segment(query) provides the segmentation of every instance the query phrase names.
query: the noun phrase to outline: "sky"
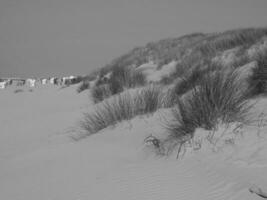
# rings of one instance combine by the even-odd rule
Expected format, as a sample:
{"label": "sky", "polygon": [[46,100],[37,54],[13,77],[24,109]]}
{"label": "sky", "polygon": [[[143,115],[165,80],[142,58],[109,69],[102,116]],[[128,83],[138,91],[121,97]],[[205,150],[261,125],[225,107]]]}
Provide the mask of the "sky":
{"label": "sky", "polygon": [[94,70],[103,66],[115,58],[138,46],[143,46],[149,42],[171,37],[176,37],[195,32],[215,32],[238,28],[255,27],[267,27],[267,0],[0,0],[0,77],[40,77],[74,75],[83,75],[88,74]]}

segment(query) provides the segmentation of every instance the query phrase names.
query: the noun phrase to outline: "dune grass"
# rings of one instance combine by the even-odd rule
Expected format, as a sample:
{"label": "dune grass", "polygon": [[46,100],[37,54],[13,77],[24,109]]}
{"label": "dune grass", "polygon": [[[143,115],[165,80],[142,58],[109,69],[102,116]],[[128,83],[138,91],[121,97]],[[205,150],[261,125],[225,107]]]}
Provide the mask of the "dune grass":
{"label": "dune grass", "polygon": [[173,81],[172,87],[171,87],[165,92],[164,103],[165,107],[171,107],[175,104],[176,104],[178,99],[183,95],[194,88],[195,87],[200,84],[201,80],[208,74],[214,73],[213,72],[221,69],[222,67],[221,65],[214,63],[208,62],[204,64],[206,65],[200,66],[200,65],[192,69],[189,69],[186,73],[181,76],[180,76],[174,80]]}
{"label": "dune grass", "polygon": [[204,41],[197,45],[196,48],[197,49],[201,51],[203,55],[213,54],[222,51],[246,44],[246,45],[250,44],[251,45],[257,42],[262,37],[267,35],[267,28],[257,28],[259,29],[253,28],[248,28],[246,29],[240,29],[228,31],[207,37]]}
{"label": "dune grass", "polygon": [[144,75],[140,72],[137,72],[133,69],[129,67],[118,67],[113,69],[112,74],[109,81],[108,82],[110,86],[113,95],[114,94],[118,94],[118,93],[123,91],[125,87],[126,88],[134,88],[140,86],[144,86],[146,83],[146,79]]}
{"label": "dune grass", "polygon": [[[267,28],[249,29],[241,29],[212,34],[194,34],[178,38],[172,38],[153,43],[149,43],[144,47],[139,47],[113,61],[108,65],[104,67],[98,75],[100,78],[96,86],[92,88],[91,92],[93,99],[96,104],[94,110],[85,114],[82,126],[88,133],[88,135],[93,134],[107,127],[124,120],[129,120],[139,115],[144,115],[152,113],[161,108],[169,108],[173,107],[171,111],[172,120],[166,122],[166,129],[169,134],[166,140],[162,144],[167,145],[167,149],[172,149],[185,143],[194,137],[194,133],[197,128],[201,128],[212,131],[216,130],[220,124],[229,124],[233,122],[245,123],[248,117],[251,106],[248,99],[254,94],[264,93],[266,90],[267,67],[266,54],[261,53],[254,58],[258,63],[258,67],[253,71],[253,75],[249,80],[249,84],[252,88],[245,88],[244,79],[241,80],[235,69],[252,61],[246,53],[249,48],[267,35]],[[175,60],[177,61],[176,72],[167,77],[161,82],[164,86],[150,86],[140,89],[135,89],[134,93],[125,91],[129,89],[144,86],[146,77],[141,73],[136,73],[135,68],[144,63],[148,62],[149,58],[158,64],[158,70],[162,64]],[[215,62],[214,58],[223,54],[225,50],[236,48],[237,47],[241,49],[235,56],[235,60],[226,66]],[[109,72],[111,75],[108,79],[102,80],[101,77],[105,77]]]}
{"label": "dune grass", "polygon": [[176,67],[176,73],[169,78],[172,80],[163,80],[166,82],[170,82],[178,77],[184,76],[188,76],[187,72],[191,70],[193,71],[197,68],[202,68],[206,65],[212,62],[213,58],[226,50],[232,49],[238,47],[243,50],[240,50],[239,55],[236,55],[236,59],[232,65],[238,67],[243,65],[251,61],[245,54],[244,56],[244,51],[254,44],[261,40],[262,38],[267,36],[267,28],[250,28],[246,29],[240,29],[228,31],[220,33],[211,34],[207,34],[200,39],[186,46],[183,46],[184,50],[180,49],[178,50],[186,53],[183,53]]}
{"label": "dune grass", "polygon": [[146,79],[144,75],[140,72],[137,72],[133,69],[129,67],[114,67],[112,70],[110,78],[103,81],[100,77],[96,84],[96,86],[92,88],[91,93],[93,100],[96,103],[103,101],[106,98],[110,97],[110,96],[118,94],[122,92],[126,89],[138,87],[143,86],[146,84]]}
{"label": "dune grass", "polygon": [[[151,59],[157,64],[159,69],[164,64],[166,64],[172,61],[177,61],[176,72],[165,78],[161,82],[166,85],[172,84],[175,79],[186,77],[189,82],[190,75],[193,81],[195,80],[194,74],[191,75],[187,72],[194,71],[198,68],[202,68],[211,63],[213,58],[221,54],[226,50],[232,49],[237,47],[243,49],[241,53],[245,51],[254,44],[261,40],[263,37],[267,36],[267,28],[248,28],[246,29],[239,29],[227,31],[219,33],[208,34],[198,33],[186,35],[181,37],[164,39],[157,42],[151,42],[143,47],[137,47],[125,54],[115,59],[110,63],[98,70],[94,75],[99,77],[94,90],[97,90],[97,87],[107,84],[112,95],[117,94],[123,91],[127,88],[133,88],[146,85],[146,77],[141,73],[135,72],[135,68],[147,62]],[[233,64],[236,68],[251,61],[246,56],[236,55],[236,59]],[[87,88],[87,84],[82,84],[78,92]],[[110,72],[111,76],[107,79],[101,79]],[[185,80],[182,86],[190,86]],[[101,102],[105,98],[100,98],[94,102]],[[103,91],[103,86],[98,89]],[[109,97],[109,94],[101,96]],[[98,99],[96,95],[94,99]],[[94,96],[95,92],[91,94]]]}
{"label": "dune grass", "polygon": [[198,86],[194,87],[191,91],[191,93],[184,98],[179,98],[176,105],[172,110],[172,120],[166,122],[166,129],[169,135],[164,143],[167,145],[168,152],[177,146],[181,147],[186,142],[193,138],[196,128],[202,128],[208,130],[216,130],[220,124],[227,124],[235,122],[245,123],[248,119],[249,111],[252,106],[249,102],[248,98],[250,94],[250,89],[242,90],[243,84],[239,79],[238,74],[233,71],[230,72],[218,71],[212,74],[209,74],[199,82]]}
{"label": "dune grass", "polygon": [[80,82],[79,87],[78,85],[76,92],[77,90],[77,94],[78,93],[84,92],[83,91],[91,88],[90,82],[96,80],[99,72],[95,70],[96,71],[94,71],[88,75],[85,76],[81,76],[80,78]]}
{"label": "dune grass", "polygon": [[91,89],[91,96],[94,103],[98,103],[102,101],[107,98],[109,98],[112,94],[111,89],[110,91],[110,86],[107,84],[103,84],[105,85],[96,86]]}
{"label": "dune grass", "polygon": [[107,99],[95,105],[94,109],[90,112],[84,114],[84,118],[81,123],[81,127],[86,130],[88,135],[94,134],[101,130],[105,128],[116,124],[124,120],[129,120],[135,117],[135,116],[151,114],[153,113],[160,107],[161,87],[155,86],[150,84],[149,86],[142,88],[124,92]]}
{"label": "dune grass", "polygon": [[175,93],[178,97],[179,96],[185,93],[190,90],[196,85],[197,85],[200,79],[203,78],[203,77],[205,73],[204,71],[196,69],[195,69],[188,73],[184,76],[179,79],[178,80],[175,84],[174,88],[173,89],[174,95]]}

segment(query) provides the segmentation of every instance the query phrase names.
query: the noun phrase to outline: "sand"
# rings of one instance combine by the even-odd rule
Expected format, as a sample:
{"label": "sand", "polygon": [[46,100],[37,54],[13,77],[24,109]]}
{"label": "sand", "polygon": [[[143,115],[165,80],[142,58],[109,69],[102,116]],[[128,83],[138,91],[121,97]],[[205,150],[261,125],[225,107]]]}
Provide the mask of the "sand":
{"label": "sand", "polygon": [[[77,85],[63,89],[52,86],[40,86],[30,93],[25,86],[24,92],[14,93],[15,88],[11,87],[0,91],[0,163],[0,200],[89,200],[93,199],[124,200],[136,199],[159,200],[165,199],[182,200],[224,200],[229,199],[244,200],[263,199],[258,196],[249,192],[249,188],[254,185],[258,186],[267,192],[267,151],[266,128],[257,126],[243,127],[242,134],[235,137],[235,144],[224,145],[221,143],[215,147],[204,141],[200,150],[193,150],[189,147],[182,158],[176,159],[175,154],[168,157],[157,156],[152,147],[144,143],[144,138],[151,134],[160,137],[165,137],[166,133],[161,125],[162,121],[162,110],[149,117],[138,117],[128,122],[123,122],[114,127],[107,128],[96,134],[78,141],[71,139],[79,133],[78,123],[84,112],[92,107],[87,90],[77,95],[76,91]],[[262,111],[266,110],[267,100],[263,98],[258,101],[254,110],[256,116]],[[204,130],[197,130],[196,135],[206,134]]]}

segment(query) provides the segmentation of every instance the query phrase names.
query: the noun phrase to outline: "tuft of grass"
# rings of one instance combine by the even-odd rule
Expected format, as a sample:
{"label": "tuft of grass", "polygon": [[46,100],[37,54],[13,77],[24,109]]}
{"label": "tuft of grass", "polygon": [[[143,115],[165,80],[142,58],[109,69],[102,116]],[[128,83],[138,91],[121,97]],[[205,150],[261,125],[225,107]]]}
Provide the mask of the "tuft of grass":
{"label": "tuft of grass", "polygon": [[195,128],[202,128],[208,130],[216,130],[219,124],[228,124],[234,122],[244,122],[248,119],[249,111],[252,106],[249,102],[248,97],[250,93],[249,88],[242,88],[244,86],[237,73],[233,71],[228,72],[218,71],[212,74],[209,74],[199,82],[198,86],[194,87],[189,94],[178,99],[176,105],[172,110],[172,115],[173,119],[165,124],[166,128],[170,136],[166,140],[170,148],[173,149],[175,146],[183,144],[194,137]]}
{"label": "tuft of grass", "polygon": [[173,89],[173,92],[178,96],[179,96],[185,93],[194,87],[199,81],[203,76],[204,73],[200,70],[195,69],[190,73],[186,75],[177,81],[176,81],[175,85]]}
{"label": "tuft of grass", "polygon": [[168,88],[167,89],[167,90],[162,92],[162,105],[164,108],[168,108],[173,107],[173,106],[179,102],[177,102],[179,98],[180,97],[186,94],[191,90],[196,87],[201,83],[202,79],[206,78],[207,74],[210,74],[217,70],[218,70],[222,68],[219,64],[215,63],[209,63],[207,62],[205,66],[199,66],[195,68],[190,70],[183,76],[179,77],[174,80],[174,84]]}
{"label": "tuft of grass", "polygon": [[91,93],[92,99],[94,103],[97,103],[102,101],[106,98],[110,97],[112,94],[112,93],[108,84],[106,84],[104,85],[96,86],[92,88]]}
{"label": "tuft of grass", "polygon": [[151,113],[155,112],[157,109],[162,107],[161,100],[162,88],[159,86],[155,85],[151,84],[153,85],[149,85],[143,88],[138,91],[139,92],[138,95],[135,96],[134,103],[135,101],[134,105],[137,109],[136,112],[139,116],[139,114],[144,114]]}
{"label": "tuft of grass", "polygon": [[98,71],[96,71],[92,72],[90,75],[82,76],[78,77],[78,81],[81,82],[77,89],[78,94],[79,93],[84,91],[85,90],[90,89],[91,85],[90,87],[90,82],[96,80],[98,76],[99,71],[98,73]]}
{"label": "tuft of grass", "polygon": [[146,83],[145,79],[146,81],[145,77],[142,72],[136,72],[136,71],[132,69],[127,69],[126,67],[125,71],[126,71],[124,79],[122,82],[123,84],[124,82],[125,87],[128,88],[132,88],[137,86],[141,86],[145,84]]}
{"label": "tuft of grass", "polygon": [[95,86],[92,90],[92,96],[95,103],[102,101],[106,98],[110,97],[112,95],[118,94],[124,91],[125,89],[138,87],[143,86],[146,84],[146,78],[143,73],[139,72],[136,72],[136,71],[128,67],[114,67],[110,78],[103,83],[101,82],[103,81],[98,81],[97,86]]}
{"label": "tuft of grass", "polygon": [[88,135],[94,134],[103,129],[109,126],[115,125],[115,124],[124,120],[129,120],[139,115],[145,115],[153,113],[160,107],[160,100],[161,88],[157,86],[151,85],[131,92],[127,91],[119,94],[103,101],[95,105],[93,111],[86,113],[82,122],[81,123],[82,128],[87,131]]}
{"label": "tuft of grass", "polygon": [[125,87],[126,88],[132,88],[140,86],[144,86],[146,83],[146,79],[142,72],[137,72],[129,67],[117,67],[113,69],[112,74],[110,78],[109,84],[113,94],[117,94],[123,91]]}

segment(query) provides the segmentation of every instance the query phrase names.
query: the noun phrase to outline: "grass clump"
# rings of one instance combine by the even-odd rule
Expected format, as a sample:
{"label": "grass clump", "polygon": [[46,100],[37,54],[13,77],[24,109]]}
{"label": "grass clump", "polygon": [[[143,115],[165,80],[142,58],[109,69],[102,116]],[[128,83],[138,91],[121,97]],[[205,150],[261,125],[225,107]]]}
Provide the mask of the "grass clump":
{"label": "grass clump", "polygon": [[144,115],[154,113],[160,106],[160,100],[161,88],[157,86],[151,85],[146,87],[129,92],[129,91],[124,92],[103,101],[95,105],[93,111],[86,113],[82,122],[81,123],[82,128],[90,135],[96,133],[101,130],[109,126],[115,125],[115,124],[124,120],[129,120],[139,115]]}
{"label": "grass clump", "polygon": [[111,75],[109,79],[107,79],[103,82],[101,78],[99,80],[95,87],[92,90],[92,96],[95,103],[102,101],[106,98],[110,97],[112,95],[118,94],[124,91],[125,89],[138,87],[143,86],[146,84],[146,79],[144,75],[140,72],[136,72],[135,70],[131,69],[128,67],[115,67],[117,68],[113,68]]}
{"label": "grass clump", "polygon": [[98,73],[99,72],[95,71],[93,72],[89,75],[79,77],[79,80],[80,84],[77,89],[77,93],[80,93],[84,91],[85,90],[90,89],[91,86],[90,83],[91,82],[95,81],[97,78]]}
{"label": "grass clump", "polygon": [[143,88],[139,90],[138,89],[138,93],[134,99],[134,105],[137,109],[136,110],[136,114],[138,115],[142,114],[141,115],[155,112],[157,109],[162,107],[161,100],[162,88],[159,86],[154,85],[150,85],[148,86]]}
{"label": "grass clump", "polygon": [[[113,81],[117,81],[121,87],[129,88],[133,88],[138,86],[142,86],[146,84],[146,79],[144,75],[140,72],[137,72],[129,67],[118,67],[113,69],[112,74],[110,80],[111,88],[113,85]],[[115,93],[115,90],[114,91]]]}
{"label": "grass clump", "polygon": [[174,87],[173,92],[178,96],[179,96],[185,93],[193,88],[199,81],[203,76],[204,73],[200,70],[195,69],[190,73],[189,73],[183,77],[177,80]]}
{"label": "grass clump", "polygon": [[190,93],[178,99],[176,105],[172,110],[173,121],[167,122],[166,127],[167,131],[170,133],[166,141],[169,145],[169,149],[173,149],[176,145],[181,145],[193,138],[194,134],[196,128],[202,128],[208,130],[216,130],[219,124],[228,124],[234,122],[246,122],[251,106],[249,103],[248,96],[250,93],[249,88],[242,88],[244,86],[237,73],[233,71],[230,72],[219,71],[209,74],[199,82],[198,86],[193,88]]}
{"label": "grass clump", "polygon": [[188,72],[184,75],[175,79],[173,82],[174,82],[172,89],[168,90],[169,95],[167,95],[167,99],[170,104],[168,107],[170,107],[177,103],[177,99],[181,96],[185,94],[189,91],[201,84],[202,79],[204,79],[207,74],[210,74],[222,68],[219,64],[213,63],[208,63],[208,62],[203,66],[198,66],[193,69],[188,70]]}
{"label": "grass clump", "polygon": [[112,95],[112,91],[111,93],[110,86],[108,84],[104,84],[104,85],[97,86],[92,88],[91,93],[92,99],[94,103],[96,103],[100,102],[109,97]]}

